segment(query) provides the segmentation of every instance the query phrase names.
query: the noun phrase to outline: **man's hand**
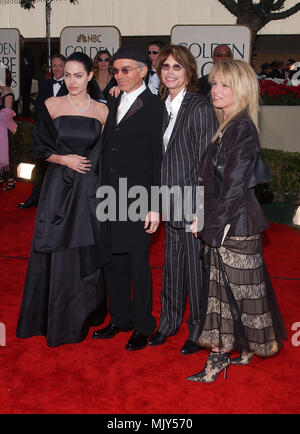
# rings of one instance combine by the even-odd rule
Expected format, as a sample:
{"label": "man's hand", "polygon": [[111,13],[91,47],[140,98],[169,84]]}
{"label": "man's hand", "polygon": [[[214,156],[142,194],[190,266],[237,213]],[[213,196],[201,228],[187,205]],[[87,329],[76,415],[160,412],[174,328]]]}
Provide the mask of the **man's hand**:
{"label": "man's hand", "polygon": [[115,86],[111,88],[109,92],[109,95],[114,96],[116,99],[119,96],[120,92],[121,92],[119,87],[117,86]]}
{"label": "man's hand", "polygon": [[160,221],[160,214],[156,212],[150,211],[149,211],[146,217],[145,222],[144,229],[146,229],[149,225],[150,223],[150,227],[145,231],[150,234],[151,234],[155,232],[158,229]]}

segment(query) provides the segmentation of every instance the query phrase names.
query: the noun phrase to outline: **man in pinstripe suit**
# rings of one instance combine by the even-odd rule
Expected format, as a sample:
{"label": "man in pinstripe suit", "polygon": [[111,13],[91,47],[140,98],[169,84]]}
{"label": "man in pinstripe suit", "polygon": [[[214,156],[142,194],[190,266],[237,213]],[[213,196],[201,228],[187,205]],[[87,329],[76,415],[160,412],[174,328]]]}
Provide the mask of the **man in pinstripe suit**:
{"label": "man in pinstripe suit", "polygon": [[[196,93],[198,82],[196,62],[188,49],[182,46],[173,46],[162,48],[158,61],[158,70],[164,89],[169,94],[165,102],[164,141],[162,168],[162,185],[171,188],[178,185],[182,190],[186,186],[192,186],[196,187],[199,183],[198,176],[198,166],[217,128],[217,122],[212,107],[206,98]],[[189,295],[190,313],[188,322],[189,336],[181,350],[181,354],[192,354],[200,349],[194,342],[199,334],[200,312],[199,298],[202,287],[202,267],[200,257],[200,241],[187,229],[191,222],[185,220],[175,221],[174,215],[175,211],[175,201],[171,203],[170,218],[166,223],[165,261],[164,266],[161,298],[162,308],[158,330],[149,340],[149,345],[153,346],[163,344],[168,336],[175,334],[182,323],[187,297]]]}

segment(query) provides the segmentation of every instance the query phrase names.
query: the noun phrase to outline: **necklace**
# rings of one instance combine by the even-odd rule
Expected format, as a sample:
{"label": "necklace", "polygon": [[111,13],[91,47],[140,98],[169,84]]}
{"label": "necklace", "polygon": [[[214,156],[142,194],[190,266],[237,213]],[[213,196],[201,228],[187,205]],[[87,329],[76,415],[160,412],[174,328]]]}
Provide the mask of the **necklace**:
{"label": "necklace", "polygon": [[79,112],[81,112],[82,113],[87,111],[90,105],[90,103],[91,99],[89,94],[87,94],[88,98],[88,102],[87,106],[83,109],[79,109],[72,101],[70,95],[70,93],[68,93],[68,99],[73,108]]}
{"label": "necklace", "polygon": [[[109,72],[108,75],[107,74],[105,78],[103,74],[103,77],[99,76],[97,80],[98,85],[101,91],[103,91],[106,87],[111,78]],[[102,89],[101,86],[103,85],[104,85]]]}

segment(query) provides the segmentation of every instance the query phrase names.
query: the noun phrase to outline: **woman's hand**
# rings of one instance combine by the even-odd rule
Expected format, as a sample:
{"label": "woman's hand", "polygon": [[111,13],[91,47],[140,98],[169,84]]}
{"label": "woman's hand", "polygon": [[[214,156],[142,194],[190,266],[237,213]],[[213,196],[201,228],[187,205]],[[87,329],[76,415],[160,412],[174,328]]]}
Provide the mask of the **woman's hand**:
{"label": "woman's hand", "polygon": [[192,233],[193,233],[196,238],[199,238],[198,231],[197,217],[195,216],[194,215],[194,219],[191,225],[190,224],[190,229]]}
{"label": "woman's hand", "polygon": [[87,160],[87,158],[76,154],[70,154],[62,156],[61,164],[66,166],[72,169],[77,172],[84,174],[90,171],[92,165],[90,164],[90,160]]}

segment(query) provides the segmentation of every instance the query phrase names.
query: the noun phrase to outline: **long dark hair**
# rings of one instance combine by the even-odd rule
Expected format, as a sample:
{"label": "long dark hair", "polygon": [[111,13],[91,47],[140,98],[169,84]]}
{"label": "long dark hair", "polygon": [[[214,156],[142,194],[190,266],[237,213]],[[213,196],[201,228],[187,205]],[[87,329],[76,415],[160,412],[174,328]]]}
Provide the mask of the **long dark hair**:
{"label": "long dark hair", "polygon": [[92,61],[89,56],[88,57],[85,53],[79,52],[74,52],[67,58],[66,62],[72,61],[76,61],[82,63],[88,75],[92,70],[93,63]]}
{"label": "long dark hair", "polygon": [[[157,62],[157,73],[161,81],[161,78],[161,66],[166,60],[170,55],[181,65],[184,67],[187,77],[188,82],[186,88],[188,91],[197,93],[199,92],[198,77],[197,68],[197,64],[194,57],[188,48],[184,46],[180,45],[171,45],[163,47],[160,51]],[[169,90],[161,83],[159,92],[162,98],[165,99]]]}

